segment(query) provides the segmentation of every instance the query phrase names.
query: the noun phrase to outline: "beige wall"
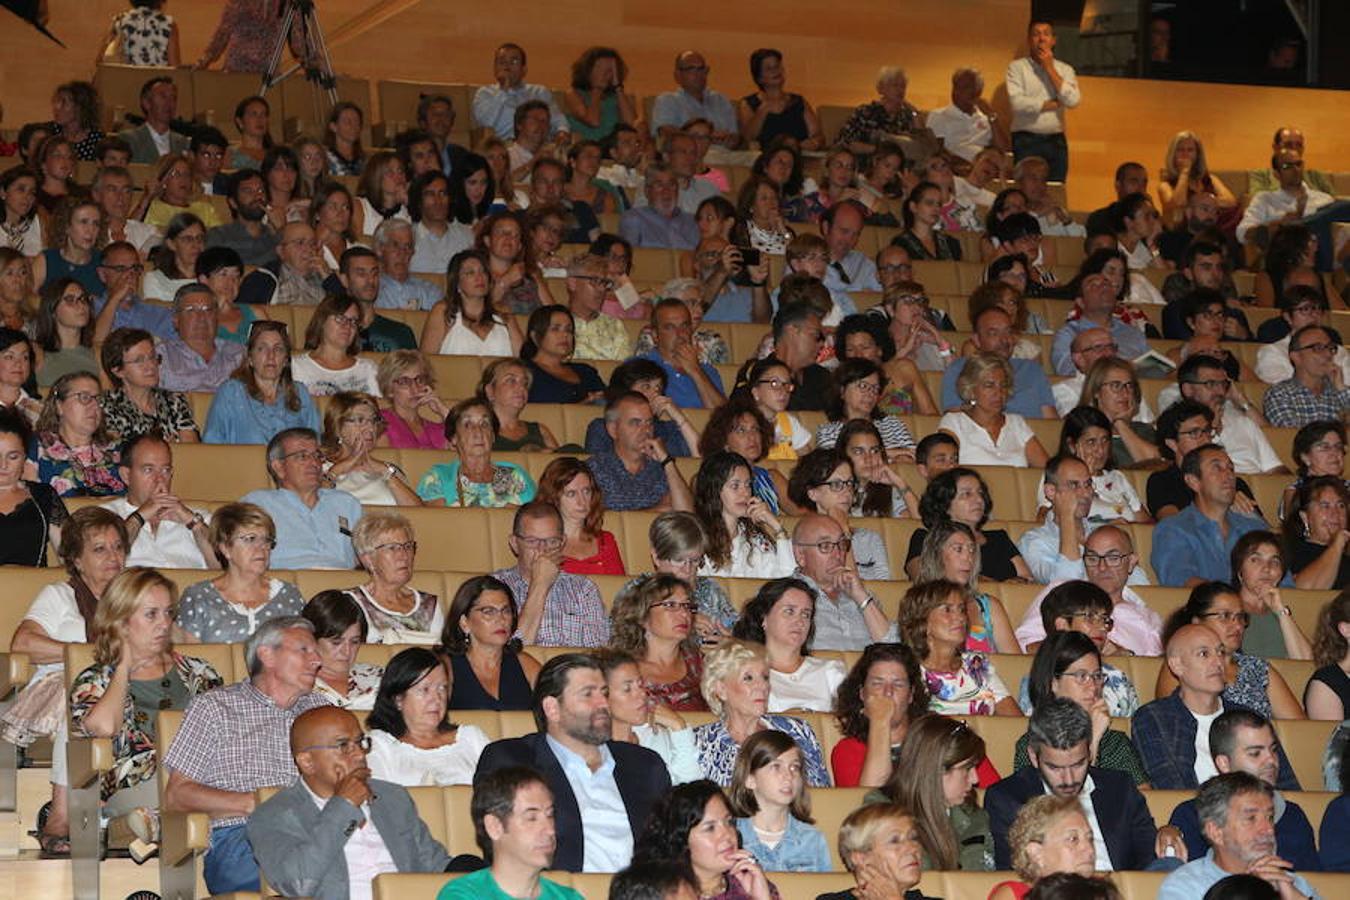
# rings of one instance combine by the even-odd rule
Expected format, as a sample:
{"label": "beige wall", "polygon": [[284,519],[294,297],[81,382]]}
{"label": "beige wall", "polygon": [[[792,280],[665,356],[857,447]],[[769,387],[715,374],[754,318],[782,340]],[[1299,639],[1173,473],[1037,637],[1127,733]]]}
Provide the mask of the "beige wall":
{"label": "beige wall", "polygon": [[[924,109],[946,103],[951,69],[971,63],[985,71],[991,96],[999,85],[1005,65],[1021,45],[1028,0],[853,0],[841,14],[827,17],[832,0],[753,0],[747,3],[634,0],[520,0],[510,3],[464,0],[319,0],[321,20],[330,35],[349,19],[375,6],[398,11],[357,41],[333,48],[338,71],[366,77],[478,82],[489,80],[492,49],[502,40],[516,40],[530,51],[530,79],[555,86],[567,83],[570,63],[585,45],[601,40],[621,49],[630,65],[629,89],[643,95],[668,90],[675,49],[696,45],[709,56],[714,87],[735,98],[752,90],[746,66],[750,49],[774,45],[785,52],[790,84],[818,104],[852,104],[869,98],[878,66],[898,62],[910,72],[911,98]],[[1301,123],[1309,137],[1311,163],[1320,168],[1350,170],[1350,129],[1345,129],[1345,93],[1084,78],[1084,104],[1070,115],[1072,205],[1090,209],[1109,197],[1111,171],[1123,159],[1138,159],[1155,174],[1170,136],[1182,127],[1196,130],[1205,141],[1214,168],[1256,167],[1267,156],[1270,132],[1285,120]],[[5,106],[4,128],[47,115],[50,90],[61,81],[91,76],[95,48],[112,16],[127,6],[123,0],[51,0],[54,30],[71,48],[64,51],[9,20],[0,31],[0,96]],[[170,0],[167,10],[180,19],[184,60],[196,60],[214,28],[218,0]]]}

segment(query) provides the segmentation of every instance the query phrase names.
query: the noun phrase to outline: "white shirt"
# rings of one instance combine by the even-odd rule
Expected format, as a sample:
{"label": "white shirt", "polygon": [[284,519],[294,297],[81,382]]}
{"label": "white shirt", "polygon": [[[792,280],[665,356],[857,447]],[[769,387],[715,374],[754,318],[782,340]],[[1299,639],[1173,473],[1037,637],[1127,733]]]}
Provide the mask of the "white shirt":
{"label": "white shirt", "polygon": [[604,745],[598,747],[602,765],[593,772],[584,759],[564,746],[549,735],[546,740],[561,766],[575,797],[583,826],[583,872],[617,872],[631,862],[634,839],[627,811],[614,777],[615,761],[609,748]]}
{"label": "white shirt", "polygon": [[1131,271],[1147,269],[1153,263],[1154,255],[1146,241],[1140,240],[1136,244],[1133,250],[1127,250],[1123,244],[1118,242],[1118,250],[1126,255],[1128,267]]}
{"label": "white shirt", "polygon": [[[44,586],[37,594],[24,617],[24,621],[33,621],[50,638],[61,643],[82,643],[86,641],[86,624],[77,607],[73,588],[65,581]],[[31,683],[48,674],[62,669],[63,662],[35,665]],[[52,577],[60,577],[54,569]]]}
{"label": "white shirt", "polygon": [[422,785],[435,786],[466,785],[472,783],[479,757],[490,740],[481,729],[472,725],[459,725],[454,743],[431,749],[423,749],[404,742],[380,729],[370,731],[372,746],[367,758],[373,777],[409,787]]}
{"label": "white shirt", "polygon": [[441,355],[455,355],[505,357],[513,355],[509,332],[506,325],[498,320],[486,338],[481,338],[469,328],[463,324],[461,315],[457,314],[454,322],[446,334],[438,351]]}
{"label": "white shirt", "polygon": [[[373,821],[368,804],[361,804],[359,810],[366,820],[349,835],[343,847],[343,853],[348,873],[349,897],[353,900],[368,900],[372,895],[372,883],[376,876],[385,873],[397,873],[398,867]],[[301,783],[319,809],[323,810],[330,800],[316,795],[302,777]]]}
{"label": "white shirt", "polygon": [[292,357],[292,374],[295,381],[305,385],[311,397],[326,396],[345,391],[364,392],[380,398],[381,393],[377,377],[377,367],[372,360],[362,357],[356,358],[354,365],[342,370],[329,369],[316,362],[308,352]]}
{"label": "white shirt", "polygon": [[[1287,380],[1293,376],[1294,370],[1288,354],[1292,333],[1275,342],[1261,346],[1258,351],[1255,366],[1255,373],[1261,381],[1272,385]],[[1336,361],[1340,365],[1343,377],[1350,384],[1350,353],[1344,345],[1336,348]]]}
{"label": "white shirt", "polygon": [[158,156],[162,157],[171,153],[171,131],[167,128],[162,134],[152,127],[147,124],[147,130],[155,146]]}
{"label": "white shirt", "polygon": [[1259,474],[1271,471],[1284,464],[1258,425],[1247,415],[1228,408],[1223,416],[1223,427],[1214,441],[1224,447],[1228,453],[1238,474]]}
{"label": "white shirt", "polygon": [[[1055,58],[1053,65],[1062,82],[1060,92],[1055,92],[1048,76],[1041,66],[1026,56],[1012,60],[1007,69],[1005,79],[1012,110],[1011,130],[1044,134],[1055,134],[1064,132],[1064,110],[1079,105],[1081,96],[1074,68]],[[1055,98],[1061,101],[1060,109],[1043,111],[1044,102]]]}
{"label": "white shirt", "polygon": [[993,139],[993,129],[987,114],[977,106],[972,114],[967,114],[954,104],[929,111],[925,125],[943,142],[945,149],[967,160],[973,160],[979,151],[990,145]]}
{"label": "white shirt", "polygon": [[959,460],[961,466],[1000,465],[1004,466],[1027,467],[1026,445],[1035,435],[1022,416],[1012,413],[1005,413],[1005,421],[996,444],[985,429],[979,425],[963,411],[945,413],[938,423],[939,430],[947,431],[955,435],[960,445]]}
{"label": "white shirt", "polygon": [[142,221],[128,218],[124,226],[124,234],[127,241],[132,244],[143,257],[152,249],[162,243],[162,236],[158,228]]}
{"label": "white shirt", "polygon": [[970,205],[978,207],[988,208],[992,206],[997,196],[986,188],[977,187],[963,177],[957,175],[954,180],[954,195],[958,202],[964,205]]}
{"label": "white shirt", "polygon": [[1201,715],[1191,711],[1192,716],[1196,719],[1197,727],[1195,742],[1195,754],[1194,772],[1198,783],[1202,784],[1219,773],[1213,760],[1210,748],[1210,728],[1213,723],[1224,710],[1222,700],[1220,700],[1219,708],[1212,714]]}
{"label": "white shirt", "polygon": [[722,567],[715,567],[705,556],[697,574],[725,578],[777,578],[790,576],[797,568],[790,537],[785,537],[776,541],[772,552],[757,545],[752,546],[745,536],[744,531],[739,531],[732,538],[729,563]]}
{"label": "white shirt", "polygon": [[[211,568],[203,557],[194,539],[191,529],[180,523],[169,520],[162,520],[153,528],[148,523],[141,527],[126,559],[126,566],[145,566],[155,568],[186,569],[202,569]],[[117,498],[101,505],[125,520],[136,508],[127,498]],[[209,511],[189,508],[205,520],[209,521]]]}
{"label": "white shirt", "polygon": [[817,658],[808,656],[803,658],[796,672],[789,674],[770,669],[770,691],[768,711],[774,713],[795,709],[804,709],[822,712],[832,712],[835,695],[846,674],[843,663],[838,660]]}
{"label": "white shirt", "polygon": [[[1251,228],[1279,220],[1286,215],[1297,211],[1298,199],[1293,193],[1282,188],[1274,191],[1259,191],[1253,195],[1236,229],[1236,237],[1241,243]],[[1334,198],[1328,194],[1310,187],[1305,182],[1303,186],[1307,193],[1307,198],[1302,212],[1305,217],[1334,202]]]}

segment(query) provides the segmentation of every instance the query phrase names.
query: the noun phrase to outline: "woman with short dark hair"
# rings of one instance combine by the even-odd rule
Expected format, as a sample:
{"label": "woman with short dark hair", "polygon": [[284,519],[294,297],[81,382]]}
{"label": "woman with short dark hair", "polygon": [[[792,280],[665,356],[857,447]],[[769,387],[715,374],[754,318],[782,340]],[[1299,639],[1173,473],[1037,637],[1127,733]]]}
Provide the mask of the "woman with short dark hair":
{"label": "woman with short dark hair", "polygon": [[451,674],[450,709],[527,710],[533,707],[531,692],[541,666],[535,658],[521,649],[519,639],[514,637],[518,624],[518,611],[509,587],[493,575],[471,577],[461,585],[451,602],[440,636],[440,651],[447,659]]}
{"label": "woman with short dark hair", "polygon": [[299,614],[314,624],[314,635],[321,664],[315,680],[314,691],[329,699],[332,705],[353,710],[368,710],[372,708],[383,670],[379,665],[355,662],[360,646],[366,642],[368,631],[366,619],[361,607],[347,593],[337,590],[326,590],[318,593],[306,603]]}

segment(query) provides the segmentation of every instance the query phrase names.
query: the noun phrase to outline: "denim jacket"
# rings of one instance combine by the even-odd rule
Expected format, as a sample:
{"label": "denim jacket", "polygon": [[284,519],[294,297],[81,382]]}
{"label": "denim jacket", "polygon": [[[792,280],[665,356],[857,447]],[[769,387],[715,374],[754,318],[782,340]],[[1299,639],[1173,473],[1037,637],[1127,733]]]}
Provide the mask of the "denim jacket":
{"label": "denim jacket", "polygon": [[752,818],[738,818],[737,825],[742,841],[742,848],[750,852],[766,872],[828,872],[832,870],[832,862],[825,838],[818,829],[789,814],[785,835],[772,850],[761,842],[754,828]]}

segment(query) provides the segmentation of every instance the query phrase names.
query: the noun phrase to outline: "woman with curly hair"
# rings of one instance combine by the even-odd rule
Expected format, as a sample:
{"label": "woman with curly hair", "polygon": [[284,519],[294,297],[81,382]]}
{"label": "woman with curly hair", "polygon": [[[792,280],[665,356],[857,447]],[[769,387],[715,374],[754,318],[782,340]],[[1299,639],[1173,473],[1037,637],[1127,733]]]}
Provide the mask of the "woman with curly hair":
{"label": "woman with curly hair", "polygon": [[1042,877],[1060,872],[1070,872],[1089,877],[1094,876],[1096,860],[1094,831],[1086,819],[1080,798],[1052,794],[1033,798],[1022,807],[1009,829],[1008,840],[1011,850],[1013,868],[1021,881],[1005,881],[995,885],[988,896],[988,900],[1021,900]]}
{"label": "woman with curly hair", "polygon": [[900,607],[899,627],[902,637],[919,658],[930,697],[930,710],[945,715],[1022,715],[987,654],[968,649],[967,587],[947,580],[931,580],[916,584],[906,592]]}
{"label": "woman with curly hair", "polygon": [[99,95],[94,85],[83,81],[71,81],[59,85],[54,92],[51,103],[53,118],[51,126],[54,134],[61,135],[69,142],[78,160],[93,161],[98,159],[98,146],[106,137],[100,128],[101,106]]}
{"label": "woman with curly hair", "polygon": [[765,645],[770,669],[770,685],[769,710],[775,712],[793,709],[830,710],[834,704],[836,690],[844,677],[844,667],[841,661],[810,656],[810,646],[814,633],[814,618],[817,599],[816,591],[801,578],[787,577],[767,581],[746,605],[732,630],[732,637]]}
{"label": "woman with curly hair", "polygon": [[927,711],[928,695],[918,659],[908,647],[899,643],[873,643],[866,648],[838,686],[833,711],[842,738],[831,751],[831,766],[836,787],[879,787],[889,781],[911,724]]}
{"label": "woman with curly hair", "polygon": [[679,712],[708,710],[701,691],[703,661],[693,623],[699,607],[691,598],[688,583],[673,575],[660,573],[640,577],[624,586],[614,600],[611,611],[612,634],[611,647],[634,656],[648,692],[655,702]]}
{"label": "woman with curly hair", "polygon": [[1350,533],[1347,529],[1347,505],[1350,501],[1350,493],[1343,478],[1334,475],[1309,478],[1298,489],[1284,519],[1284,550],[1298,588],[1315,590],[1342,589],[1350,585],[1350,558],[1347,554]]}
{"label": "woman with curly hair", "polygon": [[997,581],[1032,581],[1032,573],[1005,529],[984,529],[994,513],[993,500],[987,485],[976,470],[957,466],[930,479],[919,505],[919,513],[924,525],[912,535],[908,549],[905,570],[911,579],[918,579],[919,557],[929,530],[946,521],[957,521],[967,526],[975,536],[980,557],[979,576]]}
{"label": "woman with curly hair", "polygon": [[626,573],[617,542],[612,533],[603,528],[605,507],[602,492],[585,463],[573,457],[561,457],[550,462],[539,479],[537,499],[551,503],[558,508],[563,523],[564,539],[562,567],[563,571],[579,575],[622,575]]}
{"label": "woman with curly hair", "polygon": [[619,123],[633,125],[638,119],[632,100],[624,91],[628,68],[618,51],[609,47],[594,46],[589,48],[572,64],[569,90],[563,94],[562,103],[572,134],[584,141],[602,141],[610,137]]}
{"label": "woman with curly hair", "polygon": [[874,412],[886,417],[913,414],[936,415],[938,410],[916,364],[911,360],[897,355],[896,346],[885,318],[878,315],[857,314],[844,317],[834,334],[835,356],[841,363],[853,360],[867,360],[881,367],[881,390]]}
{"label": "woman with curly hair", "polygon": [[1319,667],[1312,675],[1304,691],[1304,702],[1308,717],[1315,720],[1342,721],[1350,717],[1350,591],[1343,591],[1323,606],[1320,612],[1313,643],[1315,661]]}
{"label": "woman with curly hair", "polygon": [[849,521],[858,484],[853,465],[841,449],[816,449],[802,457],[794,468],[789,483],[789,496],[799,509],[824,515],[838,523],[844,535],[851,540],[850,558],[856,564],[859,576],[865,580],[891,580],[891,570],[884,540],[880,533],[870,528],[853,528]]}
{"label": "woman with curly hair", "polygon": [[700,437],[698,447],[700,455],[705,458],[724,450],[737,453],[751,463],[753,496],[765,503],[774,515],[784,511],[794,515],[798,511],[788,498],[788,480],[776,469],[768,469],[754,464],[764,459],[773,440],[773,427],[753,402],[742,393],[733,393],[729,400],[713,410]]}
{"label": "woman with curly hair", "polygon": [[752,853],[739,849],[740,839],[728,799],[717,785],[707,780],[698,780],[677,786],[658,801],[651,810],[645,826],[634,842],[632,866],[675,863],[688,874],[687,880],[698,885],[698,896],[704,900],[778,900],[779,891],[767,878]]}
{"label": "woman with curly hair", "polygon": [[72,198],[67,202],[60,204],[50,216],[46,226],[50,229],[47,248],[31,260],[32,282],[40,291],[56,279],[72,278],[92,295],[101,295],[106,291],[97,271],[102,261],[101,247],[105,231],[103,211],[96,203],[84,199]]}
{"label": "woman with curly hair", "polygon": [[764,502],[753,496],[751,466],[744,457],[729,451],[722,451],[704,459],[694,480],[694,510],[707,536],[707,553],[698,574],[725,577],[781,577],[789,575],[797,568],[788,532]]}

